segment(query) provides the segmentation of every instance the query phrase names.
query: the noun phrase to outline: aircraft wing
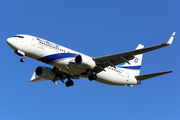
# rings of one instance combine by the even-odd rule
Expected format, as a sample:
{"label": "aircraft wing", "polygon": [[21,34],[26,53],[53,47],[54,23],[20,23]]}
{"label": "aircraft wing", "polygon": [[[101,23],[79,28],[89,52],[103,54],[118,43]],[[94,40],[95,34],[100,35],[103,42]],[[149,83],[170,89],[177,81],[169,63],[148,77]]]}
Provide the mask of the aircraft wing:
{"label": "aircraft wing", "polygon": [[[54,74],[55,72],[56,74],[56,78],[52,80],[51,81],[56,84],[58,83],[55,81],[61,80],[59,81],[65,82],[63,80],[67,78],[78,79],[79,79],[79,76],[74,76],[64,72],[59,69],[55,67],[53,69]],[[47,80],[47,79],[36,75],[36,72],[34,72],[30,80],[30,82],[38,82]]]}
{"label": "aircraft wing", "polygon": [[158,49],[172,44],[175,34],[175,32],[174,32],[166,43],[164,43],[157,45],[145,48],[137,49],[135,50],[122,53],[116,54],[105,56],[94,58],[94,59],[99,66],[97,67],[95,71],[98,72],[102,71],[103,69],[104,68],[108,66],[112,66],[114,67],[116,65],[126,62],[128,63],[128,61],[133,59],[135,55],[141,54],[144,53]]}

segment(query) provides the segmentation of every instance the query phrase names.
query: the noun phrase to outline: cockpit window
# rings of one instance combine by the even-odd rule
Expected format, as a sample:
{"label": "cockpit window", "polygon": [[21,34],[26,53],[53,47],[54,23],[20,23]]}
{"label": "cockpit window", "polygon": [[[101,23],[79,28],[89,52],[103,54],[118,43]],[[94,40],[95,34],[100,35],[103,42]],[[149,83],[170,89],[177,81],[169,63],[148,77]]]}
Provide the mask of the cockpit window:
{"label": "cockpit window", "polygon": [[20,36],[16,35],[17,36],[12,36],[15,37],[24,38],[24,36]]}

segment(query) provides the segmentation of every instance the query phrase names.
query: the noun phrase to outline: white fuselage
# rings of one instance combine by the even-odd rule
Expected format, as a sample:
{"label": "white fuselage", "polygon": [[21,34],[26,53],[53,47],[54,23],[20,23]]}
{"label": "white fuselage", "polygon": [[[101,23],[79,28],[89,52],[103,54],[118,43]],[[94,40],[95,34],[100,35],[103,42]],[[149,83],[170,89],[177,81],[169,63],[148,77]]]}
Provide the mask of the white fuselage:
{"label": "white fuselage", "polygon": [[[75,56],[75,55],[79,54],[84,56],[89,57],[89,56],[83,54],[70,49],[64,47],[46,40],[32,36],[28,35],[24,35],[23,34],[24,38],[20,38],[16,37],[8,38],[7,42],[11,47],[12,49],[17,50],[23,51],[25,54],[25,56],[32,58],[51,65],[54,66],[71,75],[78,75],[81,77],[87,78],[89,76],[85,75],[81,75],[82,72],[86,72],[86,69],[76,66],[78,65],[73,64],[69,64],[70,62],[74,62]],[[96,81],[103,83],[113,85],[126,86],[136,85],[140,83],[135,79],[134,75],[127,72],[126,69],[121,68],[117,67],[116,68],[112,67],[108,66],[110,67],[106,67],[105,70],[97,74],[97,77]],[[67,53],[71,53],[71,55],[69,54],[65,54]]]}

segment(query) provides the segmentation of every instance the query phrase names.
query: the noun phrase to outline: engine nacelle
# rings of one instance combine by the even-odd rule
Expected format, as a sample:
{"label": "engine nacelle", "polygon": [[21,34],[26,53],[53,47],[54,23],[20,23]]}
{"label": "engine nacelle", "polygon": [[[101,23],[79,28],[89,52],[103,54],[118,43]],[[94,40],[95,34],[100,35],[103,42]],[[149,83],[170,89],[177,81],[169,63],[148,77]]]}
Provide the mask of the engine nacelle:
{"label": "engine nacelle", "polygon": [[35,71],[36,75],[37,75],[44,78],[51,80],[55,79],[56,75],[52,70],[52,69],[48,67],[44,67],[40,66],[41,67],[37,67]]}
{"label": "engine nacelle", "polygon": [[75,62],[79,67],[87,69],[94,69],[92,68],[96,67],[96,63],[95,62],[92,58],[80,55],[79,55],[75,57]]}

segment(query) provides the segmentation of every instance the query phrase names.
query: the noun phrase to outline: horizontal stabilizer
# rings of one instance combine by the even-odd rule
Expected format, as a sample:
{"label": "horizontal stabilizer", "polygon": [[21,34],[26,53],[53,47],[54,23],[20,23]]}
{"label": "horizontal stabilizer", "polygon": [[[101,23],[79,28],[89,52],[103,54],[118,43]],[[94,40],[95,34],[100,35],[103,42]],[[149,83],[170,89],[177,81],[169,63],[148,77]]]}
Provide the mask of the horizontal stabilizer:
{"label": "horizontal stabilizer", "polygon": [[155,77],[169,73],[174,72],[172,71],[165,71],[167,72],[162,72],[150,74],[142,75],[136,76],[134,77],[138,80],[144,80]]}

